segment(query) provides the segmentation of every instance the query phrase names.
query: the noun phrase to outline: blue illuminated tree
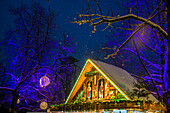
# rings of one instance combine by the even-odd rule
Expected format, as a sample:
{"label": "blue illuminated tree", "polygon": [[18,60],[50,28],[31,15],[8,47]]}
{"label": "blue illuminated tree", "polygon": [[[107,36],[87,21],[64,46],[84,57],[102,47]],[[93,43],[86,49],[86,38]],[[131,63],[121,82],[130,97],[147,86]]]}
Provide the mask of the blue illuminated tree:
{"label": "blue illuminated tree", "polygon": [[102,31],[107,31],[108,29],[109,35],[108,34],[109,40],[107,44],[101,49],[105,55],[105,59],[112,60],[114,64],[123,68],[127,70],[132,73],[132,75],[139,79],[141,81],[149,85],[148,89],[150,89],[154,95],[158,98],[159,101],[164,102],[168,107],[168,100],[170,97],[170,90],[169,85],[170,83],[168,73],[168,28],[167,17],[168,9],[167,11],[168,1],[166,0],[154,0],[150,1],[144,0],[131,0],[118,2],[116,1],[113,3],[121,4],[118,11],[109,7],[109,12],[103,11],[99,4],[101,1],[94,0],[93,4],[90,0],[88,3],[87,13],[78,14],[76,21],[71,22],[81,25],[85,24],[89,24],[89,26],[93,26],[92,34],[96,32],[97,28],[102,28]]}
{"label": "blue illuminated tree", "polygon": [[[62,35],[58,35],[58,33],[56,23],[57,15],[54,11],[49,8],[44,8],[38,3],[35,2],[29,5],[22,4],[18,7],[9,9],[10,13],[16,17],[14,22],[14,26],[11,26],[6,34],[4,39],[0,43],[1,50],[0,79],[0,104],[7,107],[11,109],[12,112],[21,110],[26,109],[32,111],[36,111],[40,110],[40,103],[45,101],[49,104],[58,104],[63,102],[65,98],[65,85],[64,87],[65,82],[72,81],[73,75],[75,75],[76,69],[72,67],[74,67],[75,62],[62,64],[66,61],[67,57],[71,55],[74,51],[74,45],[69,34],[65,33],[59,33]],[[50,83],[47,87],[40,84],[40,79],[45,76],[48,78]]]}

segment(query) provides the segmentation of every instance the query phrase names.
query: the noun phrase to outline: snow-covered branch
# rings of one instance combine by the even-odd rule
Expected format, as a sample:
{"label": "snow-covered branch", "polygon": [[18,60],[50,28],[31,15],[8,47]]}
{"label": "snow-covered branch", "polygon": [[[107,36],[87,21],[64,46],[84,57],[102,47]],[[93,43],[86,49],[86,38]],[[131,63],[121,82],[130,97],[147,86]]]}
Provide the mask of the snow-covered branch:
{"label": "snow-covered branch", "polygon": [[[76,23],[80,25],[82,24],[89,23],[90,23],[91,26],[95,26],[99,25],[103,23],[108,23],[109,26],[110,24],[125,20],[132,19],[134,19],[138,21],[143,22],[148,25],[152,27],[152,28],[157,30],[164,36],[165,36],[166,39],[168,36],[167,32],[161,27],[157,24],[156,24],[148,19],[144,18],[134,14],[129,14],[121,16],[119,15],[115,17],[105,16],[97,14],[86,15],[84,14],[80,14],[79,17],[92,17],[99,16],[93,19],[87,20],[84,19],[80,21],[75,21],[70,23]],[[93,22],[96,21],[97,21],[98,19],[98,22]]]}

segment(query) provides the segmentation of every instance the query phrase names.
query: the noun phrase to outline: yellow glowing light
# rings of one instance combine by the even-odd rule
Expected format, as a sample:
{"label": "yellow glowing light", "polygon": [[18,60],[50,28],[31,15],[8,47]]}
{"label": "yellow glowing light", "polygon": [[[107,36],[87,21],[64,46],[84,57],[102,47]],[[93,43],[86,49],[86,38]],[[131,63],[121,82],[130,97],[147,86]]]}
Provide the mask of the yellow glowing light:
{"label": "yellow glowing light", "polygon": [[88,60],[87,60],[80,74],[79,75],[79,76],[74,85],[67,99],[65,103],[67,103],[74,89],[77,84],[77,83],[79,80],[79,79],[83,72],[88,62]]}
{"label": "yellow glowing light", "polygon": [[42,110],[46,110],[48,106],[47,102],[42,102],[40,103],[40,107]]}
{"label": "yellow glowing light", "polygon": [[130,99],[118,86],[113,82],[112,81],[111,79],[110,81],[110,77],[109,79],[105,73],[104,75],[104,72],[99,69],[97,65],[96,67],[96,63],[95,65],[90,59],[88,59],[85,64],[80,74],[79,75],[79,76],[72,89],[65,103],[67,103],[71,95],[75,88],[75,87],[77,84],[86,66],[89,61],[102,75],[115,87],[127,100],[131,100]]}
{"label": "yellow glowing light", "polygon": [[111,91],[110,94],[113,94],[113,91]]}

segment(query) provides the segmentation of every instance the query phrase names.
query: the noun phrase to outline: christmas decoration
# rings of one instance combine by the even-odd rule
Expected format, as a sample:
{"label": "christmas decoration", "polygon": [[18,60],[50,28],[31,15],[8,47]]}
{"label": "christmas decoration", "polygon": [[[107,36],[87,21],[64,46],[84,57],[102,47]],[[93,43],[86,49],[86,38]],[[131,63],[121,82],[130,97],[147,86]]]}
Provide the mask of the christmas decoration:
{"label": "christmas decoration", "polygon": [[40,107],[42,110],[46,110],[48,106],[47,102],[41,102]]}
{"label": "christmas decoration", "polygon": [[49,85],[50,84],[50,80],[46,75],[40,78],[40,85],[41,87],[45,87]]}

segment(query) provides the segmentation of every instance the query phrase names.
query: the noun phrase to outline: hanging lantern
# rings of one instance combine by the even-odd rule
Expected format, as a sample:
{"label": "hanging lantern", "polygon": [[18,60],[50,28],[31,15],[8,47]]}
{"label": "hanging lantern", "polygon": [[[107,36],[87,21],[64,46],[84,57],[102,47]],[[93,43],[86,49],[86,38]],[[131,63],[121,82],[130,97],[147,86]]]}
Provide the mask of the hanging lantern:
{"label": "hanging lantern", "polygon": [[43,87],[48,86],[50,84],[50,80],[46,75],[40,78],[40,86]]}
{"label": "hanging lantern", "polygon": [[47,102],[42,102],[40,103],[40,107],[42,110],[46,110],[48,106]]}

